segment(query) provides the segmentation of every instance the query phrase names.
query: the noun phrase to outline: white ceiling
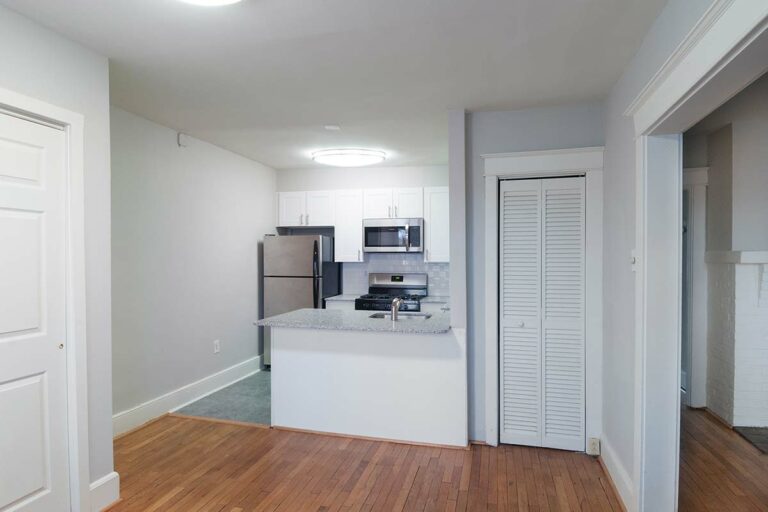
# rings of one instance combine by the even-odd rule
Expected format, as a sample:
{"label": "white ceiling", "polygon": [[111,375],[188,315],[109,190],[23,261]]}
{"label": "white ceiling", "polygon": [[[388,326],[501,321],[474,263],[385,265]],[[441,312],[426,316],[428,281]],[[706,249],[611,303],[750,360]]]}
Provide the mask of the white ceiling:
{"label": "white ceiling", "polygon": [[[0,0],[3,4],[111,58],[111,101],[117,106],[280,169],[313,166],[307,153],[322,147],[353,146],[380,148],[392,154],[384,165],[446,164],[447,160],[447,109],[504,110],[598,99],[604,96],[622,72],[666,0],[244,0],[241,4],[219,8],[201,8],[170,0]],[[323,130],[325,124],[341,125],[341,132]]]}

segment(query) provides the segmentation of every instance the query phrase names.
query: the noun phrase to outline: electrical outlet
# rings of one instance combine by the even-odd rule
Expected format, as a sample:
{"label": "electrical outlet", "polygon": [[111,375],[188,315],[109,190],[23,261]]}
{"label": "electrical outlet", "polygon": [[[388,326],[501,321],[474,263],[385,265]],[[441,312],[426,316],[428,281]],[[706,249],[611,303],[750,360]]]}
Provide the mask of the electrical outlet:
{"label": "electrical outlet", "polygon": [[213,348],[214,354],[218,354],[221,350],[221,348],[220,339],[219,341],[218,339],[213,341],[213,345],[214,349]]}
{"label": "electrical outlet", "polygon": [[587,455],[597,456],[601,455],[600,454],[600,438],[588,438]]}

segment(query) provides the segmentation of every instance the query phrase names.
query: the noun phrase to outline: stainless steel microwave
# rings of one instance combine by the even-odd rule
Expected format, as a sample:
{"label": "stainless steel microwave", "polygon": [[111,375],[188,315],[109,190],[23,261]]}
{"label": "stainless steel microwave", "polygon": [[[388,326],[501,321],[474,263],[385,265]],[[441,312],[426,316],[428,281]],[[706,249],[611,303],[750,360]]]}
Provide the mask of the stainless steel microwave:
{"label": "stainless steel microwave", "polygon": [[422,218],[396,219],[363,219],[363,230],[364,252],[377,253],[423,252],[424,222]]}

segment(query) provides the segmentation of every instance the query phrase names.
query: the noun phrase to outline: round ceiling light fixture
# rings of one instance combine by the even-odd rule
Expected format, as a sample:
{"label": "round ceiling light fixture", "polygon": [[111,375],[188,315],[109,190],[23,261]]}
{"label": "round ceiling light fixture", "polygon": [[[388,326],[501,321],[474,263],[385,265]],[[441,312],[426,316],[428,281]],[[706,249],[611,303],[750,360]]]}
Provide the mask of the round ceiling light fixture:
{"label": "round ceiling light fixture", "polygon": [[178,0],[184,3],[200,6],[209,7],[215,7],[231,5],[237,3],[241,2],[243,0]]}
{"label": "round ceiling light fixture", "polygon": [[312,153],[312,159],[316,162],[327,165],[341,167],[358,167],[371,165],[383,162],[386,158],[386,154],[382,151],[367,149],[326,149]]}

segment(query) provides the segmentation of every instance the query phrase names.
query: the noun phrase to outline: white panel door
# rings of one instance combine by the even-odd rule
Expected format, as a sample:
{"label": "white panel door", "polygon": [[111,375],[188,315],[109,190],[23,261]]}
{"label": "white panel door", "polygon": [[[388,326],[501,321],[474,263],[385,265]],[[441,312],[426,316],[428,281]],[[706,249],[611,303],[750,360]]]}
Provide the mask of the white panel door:
{"label": "white panel door", "polygon": [[363,262],[363,230],[362,226],[363,212],[363,190],[340,190],[335,192],[334,250],[336,262]]}
{"label": "white panel door", "polygon": [[0,511],[69,511],[65,303],[65,135],[63,131],[0,114]]}
{"label": "white panel door", "polygon": [[541,446],[541,228],[541,180],[536,180],[502,181],[500,191],[499,260],[500,295],[499,299],[500,411],[500,442],[505,443]]}
{"label": "white panel door", "polygon": [[450,229],[449,206],[449,187],[429,187],[424,189],[424,197],[425,247],[424,256],[426,262],[450,262]]}
{"label": "white panel door", "polygon": [[284,227],[299,226],[305,225],[306,201],[306,192],[278,192],[278,226]]}
{"label": "white panel door", "polygon": [[585,241],[585,199],[583,178],[559,178],[558,179],[503,181],[500,192],[499,257],[500,279],[500,442],[584,451],[585,419],[584,273]]}
{"label": "white panel door", "polygon": [[585,422],[585,345],[584,341],[585,271],[585,209],[584,178],[561,178],[542,181],[542,289],[543,399],[542,446],[583,451]]}
{"label": "white panel door", "polygon": [[334,191],[311,191],[306,193],[306,202],[305,225],[312,226],[334,226]]}
{"label": "white panel door", "polygon": [[394,217],[393,206],[393,193],[392,189],[366,189],[364,192],[364,218],[390,218]]}
{"label": "white panel door", "polygon": [[424,217],[424,188],[400,188],[393,190],[393,218],[420,218]]}

